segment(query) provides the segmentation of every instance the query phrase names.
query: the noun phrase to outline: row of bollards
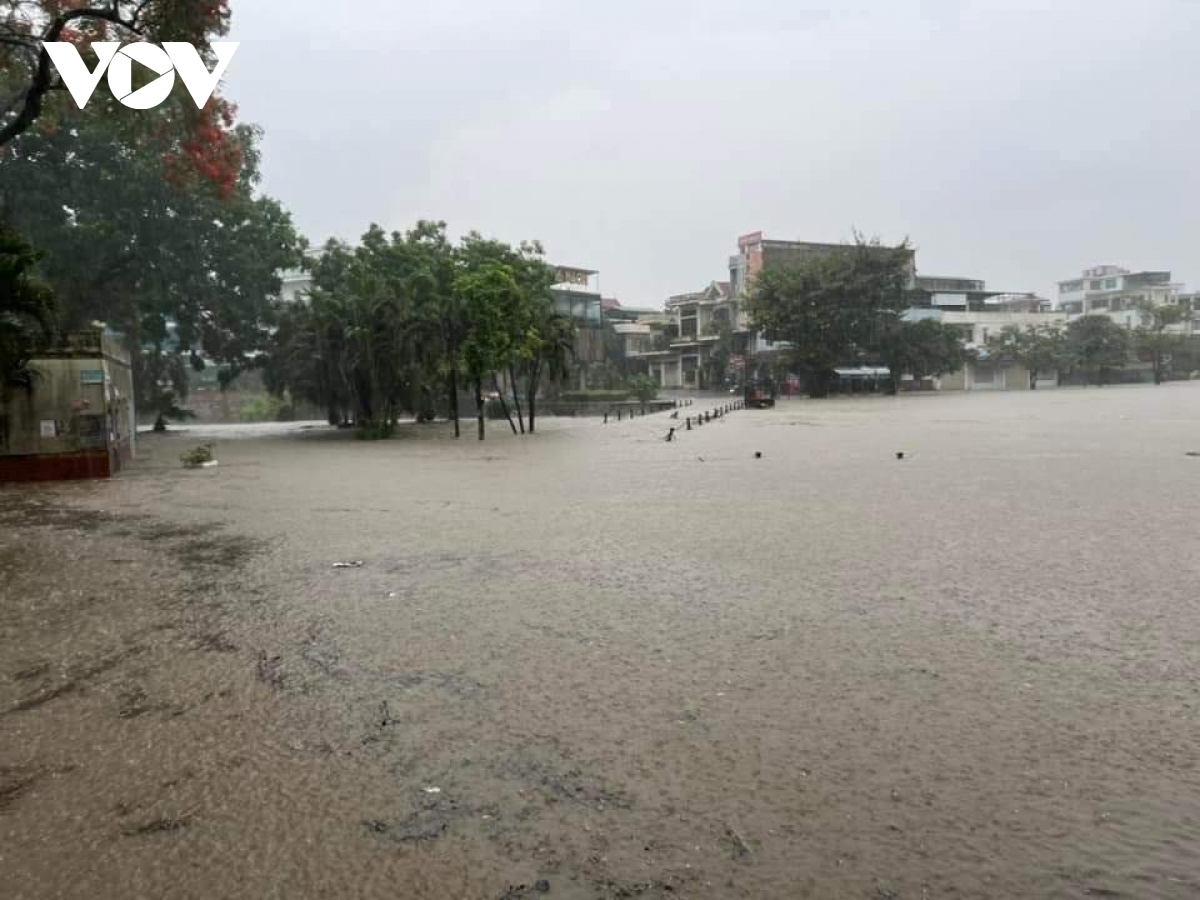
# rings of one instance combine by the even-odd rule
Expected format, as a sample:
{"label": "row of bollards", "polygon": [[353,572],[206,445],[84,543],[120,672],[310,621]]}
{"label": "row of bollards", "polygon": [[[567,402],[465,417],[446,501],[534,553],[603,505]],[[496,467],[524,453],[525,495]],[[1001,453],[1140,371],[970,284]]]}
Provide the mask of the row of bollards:
{"label": "row of bollards", "polygon": [[[736,401],[721,406],[716,409],[697,414],[695,418],[696,427],[709,423],[722,417],[733,411],[744,409],[745,405],[744,401]],[[690,432],[693,428],[693,418],[689,415],[685,420],[685,430]],[[672,427],[665,438],[667,442],[674,441],[676,433],[676,428]]]}
{"label": "row of bollards", "polygon": [[[631,420],[639,415],[639,410],[636,407],[625,410],[617,407],[616,414],[616,421],[620,422],[627,416]],[[690,399],[674,401],[674,410],[669,418],[678,419],[679,414],[678,409],[693,406],[694,401]],[[603,417],[604,424],[608,424],[613,411],[610,409],[604,412]],[[640,412],[641,417],[654,413],[647,413],[644,408]]]}

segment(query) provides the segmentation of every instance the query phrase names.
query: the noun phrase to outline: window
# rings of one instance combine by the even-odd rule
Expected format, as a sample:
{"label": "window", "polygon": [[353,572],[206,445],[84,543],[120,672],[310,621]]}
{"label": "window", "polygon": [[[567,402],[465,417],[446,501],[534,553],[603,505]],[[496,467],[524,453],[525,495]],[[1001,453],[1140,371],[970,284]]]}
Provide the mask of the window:
{"label": "window", "polygon": [[1091,280],[1088,285],[1088,289],[1094,291],[1102,289],[1102,280]]}
{"label": "window", "polygon": [[1105,290],[1117,289],[1117,279],[1106,279],[1103,285]]}

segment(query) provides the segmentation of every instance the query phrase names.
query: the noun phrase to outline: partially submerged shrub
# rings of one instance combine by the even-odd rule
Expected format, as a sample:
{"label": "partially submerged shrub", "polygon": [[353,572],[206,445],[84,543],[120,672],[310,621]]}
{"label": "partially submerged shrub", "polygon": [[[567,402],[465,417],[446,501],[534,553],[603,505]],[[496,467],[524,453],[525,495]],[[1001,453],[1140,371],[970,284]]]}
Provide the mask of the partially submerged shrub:
{"label": "partially submerged shrub", "polygon": [[199,467],[213,460],[212,444],[203,444],[183,453],[180,458],[185,467],[192,468]]}

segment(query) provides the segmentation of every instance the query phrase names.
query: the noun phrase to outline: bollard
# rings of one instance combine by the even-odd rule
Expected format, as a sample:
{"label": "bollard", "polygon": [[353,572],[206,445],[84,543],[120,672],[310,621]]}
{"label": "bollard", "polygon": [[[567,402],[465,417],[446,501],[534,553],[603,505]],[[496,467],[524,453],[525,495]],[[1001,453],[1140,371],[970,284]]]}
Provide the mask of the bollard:
{"label": "bollard", "polygon": [[692,430],[692,424],[690,416],[686,418],[686,430]]}
{"label": "bollard", "polygon": [[606,410],[604,413],[604,424],[608,424],[609,412]]}
{"label": "bollard", "polygon": [[619,423],[622,419],[622,410],[618,407],[617,414],[617,419]]}
{"label": "bollard", "polygon": [[672,427],[667,434],[665,440],[668,442],[672,442],[675,437],[675,429],[676,428]]}

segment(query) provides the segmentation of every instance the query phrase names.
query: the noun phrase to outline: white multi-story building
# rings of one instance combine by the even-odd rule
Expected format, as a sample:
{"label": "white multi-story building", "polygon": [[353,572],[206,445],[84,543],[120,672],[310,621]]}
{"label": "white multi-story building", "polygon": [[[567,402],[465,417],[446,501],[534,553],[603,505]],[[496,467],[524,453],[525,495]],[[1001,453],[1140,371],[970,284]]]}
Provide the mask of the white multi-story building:
{"label": "white multi-story building", "polygon": [[1004,310],[998,302],[992,309],[976,308],[947,309],[930,307],[911,308],[904,317],[911,321],[931,319],[959,331],[970,358],[959,371],[947,374],[936,380],[938,390],[1026,390],[1032,387],[1043,388],[1056,387],[1058,382],[1058,371],[1038,371],[1036,386],[1032,383],[1029,371],[1015,362],[997,359],[990,353],[989,340],[998,336],[1007,328],[1064,328],[1068,318],[1067,313],[1039,311],[1032,301],[1027,309],[1012,308]]}
{"label": "white multi-story building", "polygon": [[[1182,285],[1172,281],[1170,271],[1147,271],[1135,272],[1112,265],[1104,265],[1085,270],[1081,277],[1059,282],[1055,309],[1064,312],[1071,318],[1086,315],[1105,315],[1117,323],[1131,329],[1145,324],[1143,307],[1173,305],[1180,302]],[[1191,321],[1176,327],[1180,330],[1191,331]]]}
{"label": "white multi-story building", "polygon": [[313,280],[310,272],[297,269],[292,269],[280,272],[281,285],[278,299],[288,305],[294,304],[306,297]]}

